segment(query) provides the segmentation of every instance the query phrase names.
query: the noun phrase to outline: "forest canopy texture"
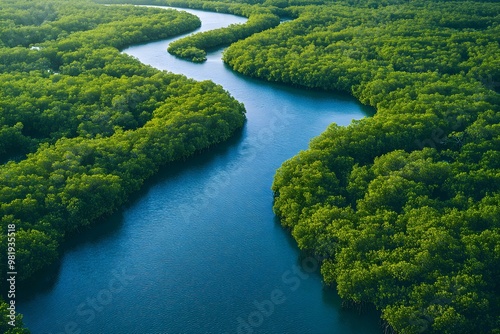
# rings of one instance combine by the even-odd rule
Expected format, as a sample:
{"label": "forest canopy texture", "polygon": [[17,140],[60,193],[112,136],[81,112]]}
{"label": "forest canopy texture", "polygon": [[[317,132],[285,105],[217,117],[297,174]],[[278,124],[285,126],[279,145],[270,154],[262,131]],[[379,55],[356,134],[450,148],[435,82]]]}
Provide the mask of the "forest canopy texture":
{"label": "forest canopy texture", "polygon": [[[104,6],[85,1],[44,0],[38,1],[9,0],[0,2],[0,221],[2,226],[0,244],[0,263],[2,294],[6,292],[7,254],[7,225],[15,224],[17,280],[22,282],[57,260],[61,250],[59,246],[67,235],[115,211],[126,202],[130,194],[138,190],[144,181],[168,162],[184,159],[196,152],[228,139],[245,122],[244,107],[220,87],[211,82],[196,82],[185,77],[155,70],[126,55],[120,53],[119,49],[131,44],[164,38],[191,31],[200,26],[199,18],[184,12],[127,6]],[[24,332],[18,320],[14,329],[6,323],[7,305],[0,302],[0,332],[19,333]]]}
{"label": "forest canopy texture", "polygon": [[[224,53],[224,61],[234,70],[253,77],[310,88],[346,92],[376,109],[375,115],[342,127],[333,124],[320,136],[312,140],[310,147],[282,165],[274,179],[274,210],[301,248],[323,259],[321,271],[326,283],[336,286],[341,297],[352,305],[375,304],[385,322],[385,330],[403,333],[500,333],[500,43],[500,5],[495,1],[386,0],[258,0],[252,1],[134,0],[130,3],[185,6],[244,15],[267,15],[266,30],[232,44]],[[2,1],[0,36],[0,113],[0,217],[3,226],[13,222],[19,227],[20,260],[27,266],[22,271],[27,277],[56,259],[63,235],[112,211],[164,162],[180,158],[225,139],[244,122],[243,108],[219,87],[207,82],[199,83],[148,68],[117,52],[120,47],[194,29],[200,23],[191,15],[145,9],[97,7],[86,2],[42,1],[37,5],[22,1]],[[203,48],[236,41],[225,29],[183,43],[191,51],[185,57],[203,61]],[[274,28],[276,16],[288,20]],[[6,263],[0,254],[0,271]],[[104,199],[113,205],[101,206]]]}
{"label": "forest canopy texture", "polygon": [[310,148],[288,161],[277,171],[273,186],[275,197],[274,209],[284,226],[290,229],[300,248],[324,259],[321,270],[326,283],[335,285],[343,298],[356,305],[373,304],[380,310],[389,330],[406,333],[500,333],[500,123],[500,4],[492,2],[432,1],[340,1],[319,6],[285,7],[294,20],[234,44],[225,52],[224,59],[236,71],[267,80],[314,88],[349,92],[364,103],[376,107],[376,115],[343,127],[332,125],[310,144]]}

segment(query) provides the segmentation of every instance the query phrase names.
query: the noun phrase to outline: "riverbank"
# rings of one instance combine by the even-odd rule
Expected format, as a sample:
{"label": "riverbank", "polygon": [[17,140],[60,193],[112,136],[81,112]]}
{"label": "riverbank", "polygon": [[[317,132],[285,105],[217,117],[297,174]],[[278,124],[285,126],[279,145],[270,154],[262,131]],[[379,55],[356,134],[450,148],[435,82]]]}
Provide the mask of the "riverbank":
{"label": "riverbank", "polygon": [[[221,61],[221,52],[209,53],[205,64],[194,64],[177,59],[166,52],[168,40],[128,48],[123,51],[152,66],[184,74],[197,80],[209,79],[225,87],[247,109],[247,121],[239,139],[206,152],[168,170],[146,189],[143,195],[121,213],[114,216],[116,229],[100,237],[93,234],[65,254],[56,280],[49,290],[33,292],[34,297],[22,304],[26,322],[36,331],[60,331],[68,321],[76,321],[84,331],[115,333],[131,332],[156,333],[168,330],[172,332],[237,332],[239,326],[265,332],[313,333],[328,333],[333,330],[345,333],[378,333],[378,318],[376,314],[365,314],[362,322],[356,312],[342,310],[340,300],[334,290],[324,289],[319,272],[296,272],[302,260],[294,242],[276,222],[272,209],[272,193],[270,188],[275,170],[286,160],[308,145],[309,139],[321,133],[332,121],[344,125],[365,115],[361,105],[349,97],[325,92],[307,91],[245,78],[230,71]],[[82,311],[88,310],[87,298],[97,298],[101,290],[108,290],[115,271],[136,277],[119,293],[112,294],[112,301],[102,306],[90,323],[78,314],[78,306],[85,302]],[[199,12],[203,27],[213,29],[217,24],[238,22],[216,13]],[[272,314],[257,313],[259,304],[276,301]],[[278,299],[277,289],[283,293]]]}

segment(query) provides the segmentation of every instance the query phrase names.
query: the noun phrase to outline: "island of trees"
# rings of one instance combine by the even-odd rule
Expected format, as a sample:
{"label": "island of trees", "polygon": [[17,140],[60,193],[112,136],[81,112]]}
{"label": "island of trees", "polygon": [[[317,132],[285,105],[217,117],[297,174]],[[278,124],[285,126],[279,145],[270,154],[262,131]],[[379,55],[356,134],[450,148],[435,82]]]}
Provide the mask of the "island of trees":
{"label": "island of trees", "polygon": [[228,27],[194,34],[182,39],[177,40],[169,44],[168,52],[176,56],[195,62],[202,62],[206,60],[206,51],[215,48],[228,45],[241,39],[245,38],[263,30],[277,26],[280,22],[280,18],[272,13],[260,13],[251,15],[245,24],[233,24]]}
{"label": "island of trees", "polygon": [[[275,212],[303,250],[321,258],[324,283],[335,286],[349,307],[373,305],[380,310],[386,333],[500,333],[500,47],[500,5],[496,1],[396,0],[242,0],[238,1],[162,0],[129,0],[136,4],[177,5],[249,16],[248,24],[192,36],[176,43],[177,55],[202,62],[206,49],[233,43],[224,53],[224,61],[236,71],[256,78],[309,88],[344,92],[375,108],[377,114],[343,127],[332,124],[322,135],[312,140],[309,148],[282,165],[272,185]],[[125,7],[103,8],[82,0],[70,6],[56,0],[45,0],[35,7],[30,1],[2,2],[0,40],[0,77],[0,160],[0,215],[3,227],[14,222],[19,228],[19,256],[26,265],[22,272],[28,277],[56,259],[64,235],[117,209],[160,165],[227,139],[244,121],[244,108],[219,87],[207,82],[199,83],[148,68],[117,52],[121,46],[193,30],[200,22],[186,14]],[[4,254],[0,255],[0,270],[6,273]],[[293,19],[277,25],[277,17]]]}

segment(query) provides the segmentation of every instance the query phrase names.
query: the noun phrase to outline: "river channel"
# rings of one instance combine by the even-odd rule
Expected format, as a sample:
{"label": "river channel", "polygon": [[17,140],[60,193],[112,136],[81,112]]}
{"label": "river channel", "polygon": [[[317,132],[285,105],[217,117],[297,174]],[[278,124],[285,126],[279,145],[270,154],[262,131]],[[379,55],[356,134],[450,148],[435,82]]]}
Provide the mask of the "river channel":
{"label": "river channel", "polygon": [[[323,286],[315,261],[302,255],[288,232],[280,226],[272,210],[273,195],[270,189],[275,171],[286,160],[307,148],[310,139],[320,134],[332,122],[343,125],[366,116],[370,111],[348,96],[271,84],[236,74],[221,61],[222,50],[209,53],[206,63],[196,64],[177,59],[166,52],[167,45],[177,38],[128,47],[123,52],[161,70],[166,70],[199,80],[211,80],[221,85],[247,108],[247,120],[244,129],[228,142],[180,163],[169,165],[145,185],[141,192],[120,212],[69,242],[56,272],[49,278],[41,278],[19,305],[25,323],[33,333],[101,333],[105,334],[148,333],[288,333],[293,334],[348,333],[379,333],[379,320],[374,311],[363,314],[341,308],[341,302],[335,290]],[[202,18],[202,31],[243,22],[247,19],[231,15],[194,10],[186,10]]]}

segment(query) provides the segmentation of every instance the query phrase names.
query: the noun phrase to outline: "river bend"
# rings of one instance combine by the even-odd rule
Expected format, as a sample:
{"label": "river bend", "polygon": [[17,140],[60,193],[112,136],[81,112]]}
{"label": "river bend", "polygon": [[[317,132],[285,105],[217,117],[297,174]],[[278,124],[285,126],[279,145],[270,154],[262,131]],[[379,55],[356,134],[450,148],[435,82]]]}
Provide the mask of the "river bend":
{"label": "river bend", "polygon": [[[78,236],[78,240],[69,242],[58,270],[48,282],[42,276],[40,286],[34,286],[18,308],[25,316],[24,321],[33,333],[100,333],[113,334],[136,333],[313,333],[379,333],[377,314],[358,315],[355,311],[342,310],[336,291],[324,287],[314,262],[302,257],[289,233],[280,227],[272,211],[272,193],[270,189],[275,171],[285,161],[307,147],[310,139],[320,134],[332,121],[343,126],[366,115],[366,110],[352,98],[336,94],[298,89],[251,79],[232,72],[221,60],[222,51],[212,52],[204,64],[196,64],[177,59],[166,52],[170,39],[127,48],[123,51],[149,65],[200,80],[211,80],[221,85],[246,106],[248,120],[243,130],[228,142],[179,164],[171,165],[149,182],[124,211],[116,214],[106,222]],[[201,31],[244,22],[245,18],[224,14],[187,9],[202,19]],[[297,268],[303,262],[309,272]]]}

